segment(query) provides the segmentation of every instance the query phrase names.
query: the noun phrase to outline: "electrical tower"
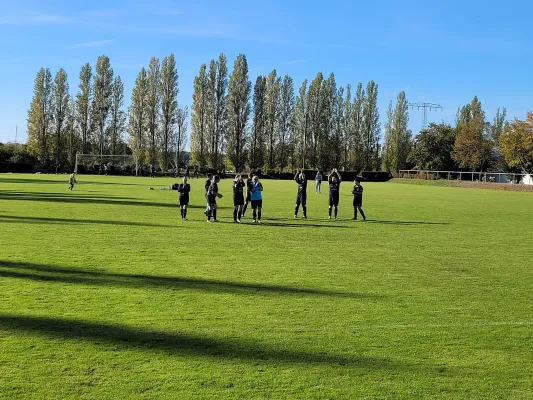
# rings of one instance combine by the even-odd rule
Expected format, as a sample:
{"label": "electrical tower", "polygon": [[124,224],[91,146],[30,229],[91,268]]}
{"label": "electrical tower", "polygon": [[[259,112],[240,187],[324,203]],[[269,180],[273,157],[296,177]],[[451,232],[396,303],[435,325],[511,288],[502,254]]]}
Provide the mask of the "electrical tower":
{"label": "electrical tower", "polygon": [[429,109],[430,113],[432,111],[438,111],[438,110],[442,111],[443,107],[438,104],[428,103],[424,102],[422,103],[409,103],[408,106],[412,108],[410,109],[415,109],[415,107],[418,111],[422,110],[422,125],[421,129],[425,129],[427,126],[427,113]]}

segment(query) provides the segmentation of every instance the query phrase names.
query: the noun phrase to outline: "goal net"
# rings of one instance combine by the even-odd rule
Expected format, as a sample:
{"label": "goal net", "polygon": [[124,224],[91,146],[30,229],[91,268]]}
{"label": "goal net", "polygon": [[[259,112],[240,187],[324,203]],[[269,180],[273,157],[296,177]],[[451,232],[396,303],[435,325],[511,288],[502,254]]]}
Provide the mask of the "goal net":
{"label": "goal net", "polygon": [[136,175],[136,157],[132,155],[106,155],[84,154],[76,154],[76,159],[74,171],[76,174],[91,173],[101,174],[105,173],[121,175]]}

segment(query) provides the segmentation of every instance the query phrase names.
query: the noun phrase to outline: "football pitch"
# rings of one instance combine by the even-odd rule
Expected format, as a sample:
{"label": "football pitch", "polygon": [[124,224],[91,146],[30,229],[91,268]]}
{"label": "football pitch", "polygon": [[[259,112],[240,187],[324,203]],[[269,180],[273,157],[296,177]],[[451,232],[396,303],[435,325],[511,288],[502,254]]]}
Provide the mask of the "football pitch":
{"label": "football pitch", "polygon": [[193,180],[188,221],[180,221],[176,191],[158,190],[175,182],[174,178],[146,178],[80,175],[73,192],[68,191],[68,176],[40,175],[0,175],[0,399],[261,399],[533,399],[533,194],[398,183],[364,183],[363,207],[369,221],[352,221],[352,182],[342,182],[338,220],[327,220],[327,193],[316,195],[311,180],[308,189],[308,220],[293,219],[296,184],[291,181],[263,181],[263,225],[251,224],[251,209],[241,225],[233,223],[230,180],[220,182],[219,223],[205,223],[204,179]]}

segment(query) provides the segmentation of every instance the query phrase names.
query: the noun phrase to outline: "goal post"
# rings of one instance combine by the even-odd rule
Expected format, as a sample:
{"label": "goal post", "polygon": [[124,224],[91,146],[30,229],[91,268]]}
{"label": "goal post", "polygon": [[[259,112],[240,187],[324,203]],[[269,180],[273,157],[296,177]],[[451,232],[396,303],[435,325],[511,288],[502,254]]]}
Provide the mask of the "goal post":
{"label": "goal post", "polygon": [[111,174],[130,175],[135,175],[137,162],[137,157],[133,155],[108,155],[86,154],[76,154],[74,171],[76,174],[81,173],[95,173],[97,174],[107,172]]}

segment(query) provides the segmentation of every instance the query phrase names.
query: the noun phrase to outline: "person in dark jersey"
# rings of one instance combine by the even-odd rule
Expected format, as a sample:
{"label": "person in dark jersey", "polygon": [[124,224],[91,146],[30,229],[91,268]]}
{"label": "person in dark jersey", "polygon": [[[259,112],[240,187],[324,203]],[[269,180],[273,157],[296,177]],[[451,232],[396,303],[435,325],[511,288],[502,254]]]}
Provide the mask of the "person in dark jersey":
{"label": "person in dark jersey", "polygon": [[190,169],[189,165],[186,165],[185,173],[185,177],[188,178],[190,178]]}
{"label": "person in dark jersey", "polygon": [[303,218],[306,219],[307,217],[307,209],[306,205],[307,195],[307,180],[303,171],[298,170],[294,178],[294,179],[298,186],[298,191],[297,191],[295,211],[294,215],[294,219],[298,218],[299,207],[302,206],[303,214]]}
{"label": "person in dark jersey", "polygon": [[258,176],[253,176],[252,180],[251,197],[251,204],[253,212],[253,222],[261,224],[262,208],[262,196],[263,188],[262,184],[259,180]]}
{"label": "person in dark jersey", "polygon": [[353,199],[354,215],[354,220],[357,220],[357,210],[358,212],[358,209],[362,216],[364,221],[366,220],[366,217],[362,208],[363,192],[363,188],[361,184],[360,185],[360,180],[356,178],[354,182],[354,187],[352,193],[354,197]]}
{"label": "person in dark jersey", "polygon": [[244,189],[246,185],[241,175],[237,174],[233,183],[232,181],[233,195],[234,210],[233,214],[234,218],[234,222],[241,223],[241,217],[243,209],[245,203],[244,198]]}
{"label": "person in dark jersey", "polygon": [[331,171],[331,172],[328,176],[328,181],[330,190],[329,191],[329,219],[331,219],[332,209],[334,207],[334,213],[335,219],[337,219],[338,211],[339,198],[340,186],[342,179],[336,168]]}
{"label": "person in dark jersey", "polygon": [[[219,177],[215,175],[212,177],[210,185],[207,192],[207,201],[209,206],[209,210],[207,216],[209,222],[218,222],[217,217],[217,204],[216,202],[217,198],[221,198],[222,196],[218,191],[218,187]],[[210,219],[213,218],[213,221]]]}
{"label": "person in dark jersey", "polygon": [[179,195],[180,211],[182,220],[186,221],[187,209],[189,201],[189,194],[191,189],[189,184],[186,182],[188,181],[187,177],[183,177],[183,183],[179,184],[177,189],[179,193]]}
{"label": "person in dark jersey", "polygon": [[204,213],[207,216],[209,209],[209,204],[207,200],[207,193],[211,184],[212,178],[212,174],[208,173],[207,176],[207,178],[204,184],[206,201],[206,207]]}
{"label": "person in dark jersey", "polygon": [[246,182],[246,198],[244,206],[242,213],[242,218],[244,218],[247,208],[248,205],[251,201],[251,196],[253,185],[253,175],[251,171],[250,171],[248,175],[248,178]]}

